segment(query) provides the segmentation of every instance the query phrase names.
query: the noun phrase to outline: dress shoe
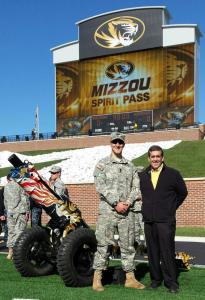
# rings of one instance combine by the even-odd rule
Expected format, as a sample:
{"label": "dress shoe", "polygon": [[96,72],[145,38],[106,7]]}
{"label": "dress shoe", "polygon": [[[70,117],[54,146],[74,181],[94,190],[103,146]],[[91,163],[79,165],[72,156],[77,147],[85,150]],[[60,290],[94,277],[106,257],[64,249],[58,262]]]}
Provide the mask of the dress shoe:
{"label": "dress shoe", "polygon": [[173,293],[178,293],[179,291],[179,289],[175,287],[174,288],[170,288],[169,287],[168,292],[175,294]]}
{"label": "dress shoe", "polygon": [[161,284],[162,283],[153,282],[147,287],[150,289],[157,289]]}

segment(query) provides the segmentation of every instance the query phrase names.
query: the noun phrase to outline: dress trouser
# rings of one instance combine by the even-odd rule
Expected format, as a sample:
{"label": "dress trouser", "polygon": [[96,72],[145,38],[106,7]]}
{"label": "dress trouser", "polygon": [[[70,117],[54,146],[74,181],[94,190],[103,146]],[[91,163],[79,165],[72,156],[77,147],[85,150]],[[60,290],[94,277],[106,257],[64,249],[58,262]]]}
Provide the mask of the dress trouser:
{"label": "dress trouser", "polygon": [[148,257],[149,261],[150,275],[152,282],[157,284],[162,282],[162,279],[164,279],[164,283],[166,287],[171,288],[178,288],[175,259],[175,244],[174,237],[175,239],[176,222],[174,221],[170,223],[160,223],[150,222],[152,223],[145,222],[145,234],[147,246]]}
{"label": "dress trouser", "polygon": [[41,222],[42,208],[40,207],[34,206],[31,210],[31,226],[32,226],[36,225],[41,226]]}

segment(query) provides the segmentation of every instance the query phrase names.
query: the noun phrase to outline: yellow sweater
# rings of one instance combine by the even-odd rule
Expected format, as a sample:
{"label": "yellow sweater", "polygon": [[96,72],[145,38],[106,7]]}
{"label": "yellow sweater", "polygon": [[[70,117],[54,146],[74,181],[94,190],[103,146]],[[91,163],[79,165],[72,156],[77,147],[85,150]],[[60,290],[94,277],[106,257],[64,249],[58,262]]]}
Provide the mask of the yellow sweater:
{"label": "yellow sweater", "polygon": [[152,168],[151,173],[151,179],[154,189],[155,189],[157,184],[160,173],[163,167],[163,164],[161,164],[161,165],[158,169],[154,170]]}

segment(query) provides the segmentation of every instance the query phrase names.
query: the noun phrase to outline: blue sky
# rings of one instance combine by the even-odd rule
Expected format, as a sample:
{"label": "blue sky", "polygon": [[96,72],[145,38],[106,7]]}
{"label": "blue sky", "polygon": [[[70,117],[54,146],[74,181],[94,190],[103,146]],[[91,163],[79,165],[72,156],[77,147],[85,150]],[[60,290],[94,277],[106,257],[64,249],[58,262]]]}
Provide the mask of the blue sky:
{"label": "blue sky", "polygon": [[[75,23],[89,17],[114,10],[144,6],[166,6],[172,17],[170,24],[197,24],[202,34],[205,34],[205,23],[204,19],[205,3],[203,0],[169,0],[165,1],[151,0],[104,0],[102,1],[96,0],[0,0],[0,101],[1,105],[0,126],[0,136],[5,135],[30,134],[34,124],[35,107],[39,105],[40,132],[50,132],[55,131],[55,95],[54,66],[52,62],[52,55],[50,49],[59,45],[78,39],[78,29]],[[205,42],[203,36],[200,42],[200,54],[199,77],[200,81],[199,98],[199,121],[205,124],[205,86],[203,82],[205,75]]]}

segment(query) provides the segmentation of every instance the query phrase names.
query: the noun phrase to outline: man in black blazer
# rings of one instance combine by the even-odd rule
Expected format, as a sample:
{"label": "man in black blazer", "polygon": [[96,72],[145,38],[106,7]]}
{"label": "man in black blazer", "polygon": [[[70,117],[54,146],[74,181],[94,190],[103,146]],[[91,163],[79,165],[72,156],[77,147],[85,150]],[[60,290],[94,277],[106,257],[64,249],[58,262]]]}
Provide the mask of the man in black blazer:
{"label": "man in black blazer", "polygon": [[149,263],[151,282],[150,288],[156,288],[160,286],[163,280],[165,285],[170,293],[177,293],[179,288],[177,280],[175,260],[175,242],[176,220],[176,210],[184,201],[188,193],[184,180],[178,171],[165,165],[164,160],[164,156],[162,148],[156,145],[152,145],[148,151],[148,160],[151,165],[140,174],[140,184],[142,196],[142,211],[145,228],[145,234]]}

